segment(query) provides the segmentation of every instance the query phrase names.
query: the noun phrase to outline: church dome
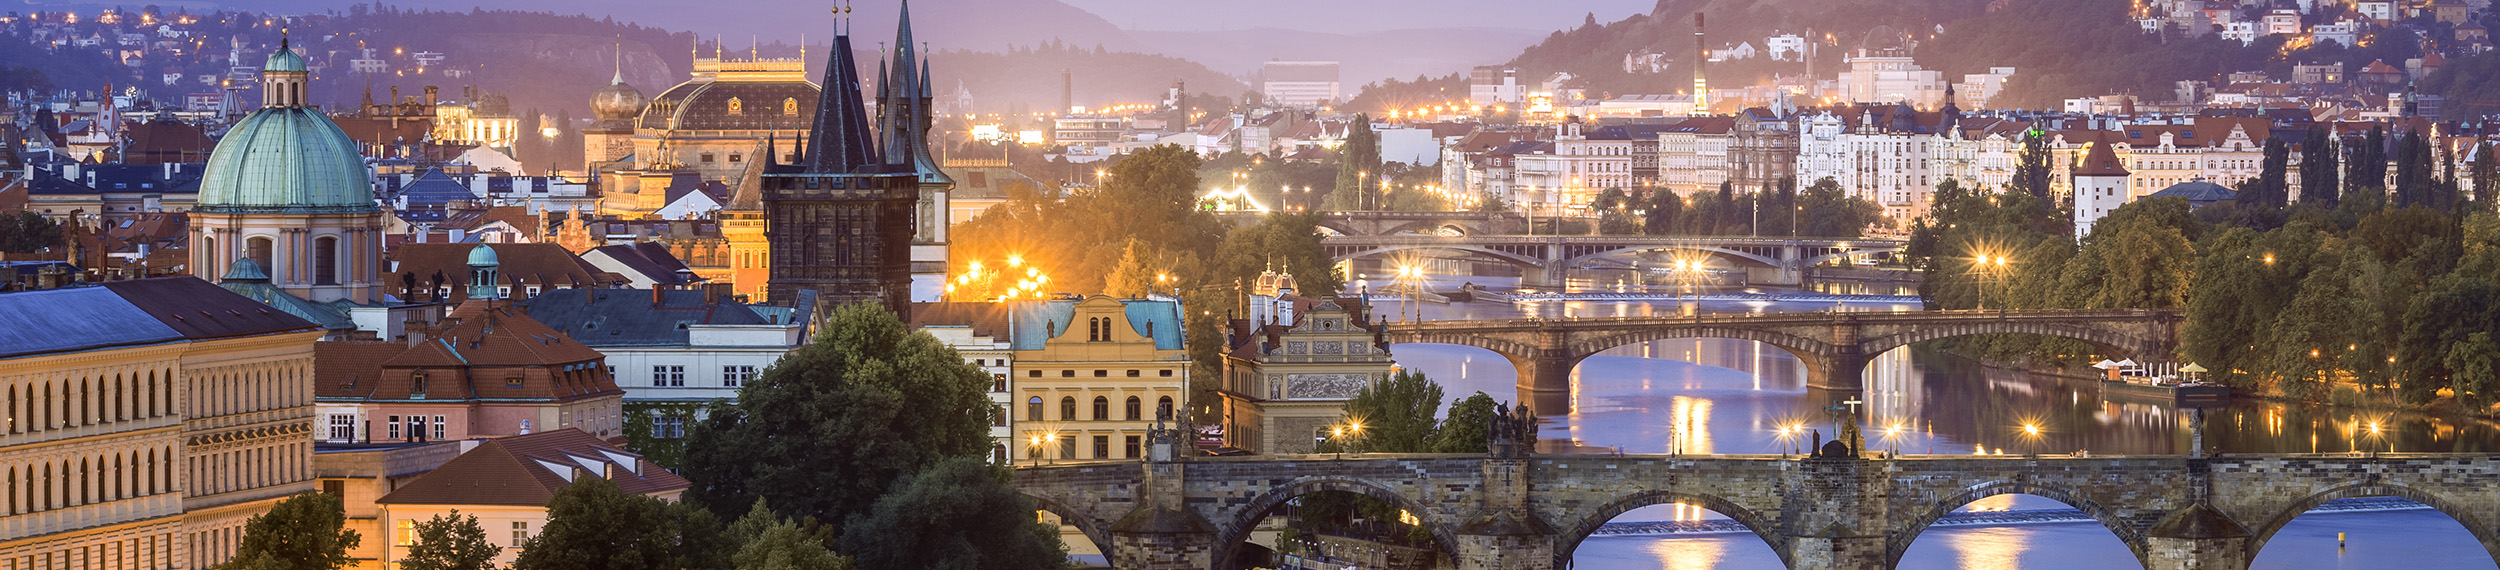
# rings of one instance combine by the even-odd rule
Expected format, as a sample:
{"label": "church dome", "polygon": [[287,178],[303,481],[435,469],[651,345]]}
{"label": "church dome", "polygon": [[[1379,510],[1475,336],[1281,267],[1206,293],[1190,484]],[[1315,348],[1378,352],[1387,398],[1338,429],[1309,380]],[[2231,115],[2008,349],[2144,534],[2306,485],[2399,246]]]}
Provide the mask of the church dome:
{"label": "church dome", "polygon": [[268,57],[263,70],[273,72],[308,72],[308,66],[304,59],[291,49],[283,47]]}
{"label": "church dome", "polygon": [[695,81],[681,84],[651,99],[640,115],[639,128],[685,130],[752,130],[805,129],[813,122],[820,91],[818,86],[804,80],[722,80],[718,81]]}
{"label": "church dome", "polygon": [[642,110],[648,100],[643,93],[624,82],[620,76],[609,85],[594,92],[591,99],[591,108],[599,121],[632,121]]}
{"label": "church dome", "polygon": [[253,112],[233,127],[215,147],[204,168],[196,208],[205,212],[371,212],[380,210],[372,194],[372,184],[357,144],[318,110],[305,107],[268,107]]}

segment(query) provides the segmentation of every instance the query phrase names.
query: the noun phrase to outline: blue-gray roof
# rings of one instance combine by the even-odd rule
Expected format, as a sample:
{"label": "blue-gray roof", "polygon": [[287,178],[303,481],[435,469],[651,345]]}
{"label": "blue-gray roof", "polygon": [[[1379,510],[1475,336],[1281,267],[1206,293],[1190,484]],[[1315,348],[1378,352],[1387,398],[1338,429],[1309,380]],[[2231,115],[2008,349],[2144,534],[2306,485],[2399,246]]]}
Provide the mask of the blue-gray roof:
{"label": "blue-gray roof", "polygon": [[[1019,302],[1011,311],[1012,330],[1011,347],[1016,350],[1041,350],[1049,338],[1069,333],[1079,299],[1062,299]],[[1185,335],[1179,302],[1164,298],[1148,299],[1120,299],[1126,319],[1134,331],[1143,337],[1151,329],[1157,350],[1178,350],[1183,348]]]}
{"label": "blue-gray roof", "polygon": [[454,180],[439,169],[429,169],[411,181],[401,191],[401,195],[408,204],[437,206],[456,201],[469,201],[477,198],[470,188]]}
{"label": "blue-gray roof", "polygon": [[650,289],[597,289],[569,288],[550,290],[518,303],[529,311],[530,317],[590,347],[646,346],[684,346],[690,344],[690,325],[772,325],[789,323],[788,310],[760,312],[748,305],[725,301],[706,304],[701,290],[663,289],[657,304]]}
{"label": "blue-gray roof", "polygon": [[2193,203],[2204,203],[2235,200],[2236,192],[2214,183],[2203,181],[2191,181],[2170,186],[2146,197],[2151,198],[2177,197],[2186,199]]}
{"label": "blue-gray roof", "polygon": [[305,107],[266,107],[253,112],[228,131],[211,154],[199,185],[196,208],[205,212],[348,212],[353,213],[378,212],[370,177],[357,144],[319,110]]}
{"label": "blue-gray roof", "polygon": [[96,348],[150,344],[178,340],[184,337],[169,326],[102,286],[0,294],[0,358],[37,353],[66,352]]}

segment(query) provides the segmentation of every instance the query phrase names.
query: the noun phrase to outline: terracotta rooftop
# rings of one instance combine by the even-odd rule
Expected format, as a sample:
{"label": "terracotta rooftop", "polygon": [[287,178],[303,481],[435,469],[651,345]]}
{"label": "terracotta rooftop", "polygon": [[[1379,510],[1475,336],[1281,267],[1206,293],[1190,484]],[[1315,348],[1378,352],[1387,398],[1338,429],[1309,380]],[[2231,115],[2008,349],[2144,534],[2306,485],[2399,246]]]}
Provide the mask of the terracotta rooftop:
{"label": "terracotta rooftop", "polygon": [[577,429],[567,429],[488,440],[375,501],[387,505],[462,505],[545,506],[558,490],[586,477],[608,478],[627,494],[654,495],[678,492],[691,486],[690,482],[635,454],[630,453]]}

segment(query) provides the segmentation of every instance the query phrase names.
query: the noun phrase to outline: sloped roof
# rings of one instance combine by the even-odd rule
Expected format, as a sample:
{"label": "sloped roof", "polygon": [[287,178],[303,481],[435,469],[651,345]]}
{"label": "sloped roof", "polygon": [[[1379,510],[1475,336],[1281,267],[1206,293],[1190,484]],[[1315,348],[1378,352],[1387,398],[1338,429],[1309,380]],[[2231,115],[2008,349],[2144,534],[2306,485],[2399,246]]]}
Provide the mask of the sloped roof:
{"label": "sloped roof", "polygon": [[1013,330],[1009,304],[996,302],[930,302],[911,304],[910,327],[914,329],[936,326],[960,326],[970,328],[973,334],[1001,340],[1009,340]]}
{"label": "sloped roof", "polygon": [[0,357],[69,352],[187,340],[205,340],[313,330],[314,324],[190,276],[108,282],[102,286],[0,293]]}
{"label": "sloped roof", "polygon": [[591,251],[603,254],[646,278],[663,285],[683,285],[691,282],[686,277],[692,275],[691,269],[679,260],[660,243],[644,241],[628,245],[610,245],[597,247]]}
{"label": "sloped roof", "polygon": [[2112,150],[2113,145],[2104,140],[2095,140],[2088,144],[2089,149],[2083,159],[2074,165],[2071,173],[2075,176],[2126,176],[2130,174]]}
{"label": "sloped roof", "polygon": [[692,483],[639,456],[609,444],[592,435],[573,428],[488,440],[375,501],[387,505],[464,505],[545,506],[559,490],[582,477],[605,477],[615,483],[623,493],[646,495],[686,490]]}
{"label": "sloped roof", "polygon": [[2213,183],[2199,180],[2176,184],[2148,196],[2148,198],[2162,198],[2173,197],[2184,198],[2193,203],[2203,203],[2234,200],[2237,192]]}
{"label": "sloped roof", "polygon": [[780,317],[761,314],[749,305],[726,301],[705,302],[703,290],[663,289],[656,292],[646,289],[559,289],[517,303],[535,320],[590,347],[655,346],[681,346],[690,344],[690,325],[761,325],[784,324]]}
{"label": "sloped roof", "polygon": [[[498,278],[507,281],[517,278],[524,284],[545,287],[604,287],[624,281],[623,277],[597,269],[561,246],[553,243],[488,243],[500,260]],[[480,244],[462,243],[402,243],[391,253],[392,273],[414,273],[422,284],[439,270],[452,290],[452,300],[464,300],[470,271],[466,263],[468,253]]]}
{"label": "sloped roof", "polygon": [[454,180],[440,169],[430,168],[409,182],[401,191],[401,195],[410,205],[439,205],[451,202],[476,200],[477,196],[466,186]]}
{"label": "sloped roof", "polygon": [[462,303],[446,317],[457,321],[432,334],[433,338],[383,363],[385,367],[481,366],[506,367],[555,366],[600,360],[605,356],[501,301],[471,300]]}

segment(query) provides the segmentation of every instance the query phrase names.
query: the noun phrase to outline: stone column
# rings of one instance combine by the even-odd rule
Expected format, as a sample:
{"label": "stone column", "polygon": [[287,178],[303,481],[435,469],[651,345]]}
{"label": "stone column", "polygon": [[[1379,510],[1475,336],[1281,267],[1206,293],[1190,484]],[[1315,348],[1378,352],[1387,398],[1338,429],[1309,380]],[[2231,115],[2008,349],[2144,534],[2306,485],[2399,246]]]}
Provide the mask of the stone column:
{"label": "stone column", "polygon": [[1795,461],[1784,502],[1799,506],[1797,515],[1786,525],[1791,570],[1884,570],[1888,568],[1887,542],[1883,532],[1888,504],[1886,467],[1883,463],[1852,458],[1846,459],[1808,459]]}
{"label": "stone column", "polygon": [[2147,533],[2143,550],[2146,570],[2245,570],[2251,562],[2250,542],[2252,537],[2243,527],[2201,501],[2165,519]]}
{"label": "stone column", "polygon": [[1568,340],[1564,332],[1538,332],[1532,355],[1507,355],[1518,373],[1516,386],[1520,402],[1527,403],[1537,414],[1550,416],[1569,413],[1571,406],[1570,374],[1579,361],[1567,345]]}
{"label": "stone column", "polygon": [[1780,247],[1780,270],[1777,285],[1803,286],[1804,282],[1804,276],[1805,263],[1801,249],[1796,241],[1790,240]]}

